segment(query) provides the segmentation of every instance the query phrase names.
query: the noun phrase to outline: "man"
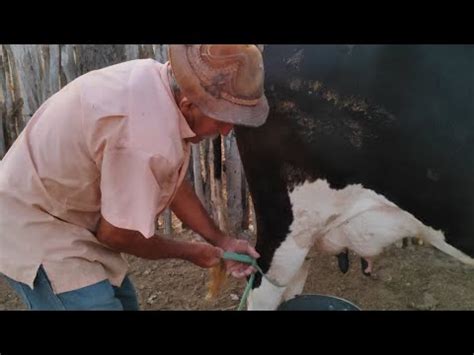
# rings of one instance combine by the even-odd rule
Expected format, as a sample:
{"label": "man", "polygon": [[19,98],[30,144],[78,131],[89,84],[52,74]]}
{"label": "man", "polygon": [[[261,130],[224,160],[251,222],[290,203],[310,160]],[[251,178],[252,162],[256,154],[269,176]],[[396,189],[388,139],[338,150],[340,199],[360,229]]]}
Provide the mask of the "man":
{"label": "man", "polygon": [[[268,114],[268,104],[263,91],[263,62],[260,50],[253,45],[172,45],[169,52],[171,62],[162,64],[150,59],[130,61],[88,73],[76,79],[46,101],[37,111],[4,158],[0,170],[0,270],[30,309],[91,309],[136,310],[138,305],[134,288],[126,275],[127,265],[120,252],[148,259],[177,258],[187,260],[203,268],[213,267],[220,262],[223,251],[235,251],[259,256],[247,242],[230,237],[219,230],[208,215],[191,187],[184,179],[190,157],[190,144],[217,134],[227,135],[235,124],[257,126],[264,123]],[[178,218],[211,244],[179,241],[155,234],[156,218],[168,205]],[[253,270],[248,265],[228,261],[226,270],[237,278],[247,277]]]}

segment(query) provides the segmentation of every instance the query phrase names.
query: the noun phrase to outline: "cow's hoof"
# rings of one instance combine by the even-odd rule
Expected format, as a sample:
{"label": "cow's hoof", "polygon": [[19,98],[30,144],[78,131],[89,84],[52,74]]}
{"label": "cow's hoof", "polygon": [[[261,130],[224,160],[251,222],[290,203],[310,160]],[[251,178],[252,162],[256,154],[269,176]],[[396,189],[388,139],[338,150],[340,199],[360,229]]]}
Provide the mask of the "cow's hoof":
{"label": "cow's hoof", "polygon": [[424,243],[422,239],[417,237],[413,237],[412,239],[411,237],[411,244],[416,246],[420,246],[424,245]]}
{"label": "cow's hoof", "polygon": [[403,238],[402,243],[402,248],[407,248],[408,246],[408,238]]}
{"label": "cow's hoof", "polygon": [[371,272],[366,272],[366,268],[367,269],[369,265],[367,261],[363,258],[361,258],[361,267],[362,273],[366,276],[370,277],[371,276]]}
{"label": "cow's hoof", "polygon": [[348,271],[349,267],[349,259],[348,250],[344,251],[337,255],[338,261],[338,266],[342,273],[346,273]]}

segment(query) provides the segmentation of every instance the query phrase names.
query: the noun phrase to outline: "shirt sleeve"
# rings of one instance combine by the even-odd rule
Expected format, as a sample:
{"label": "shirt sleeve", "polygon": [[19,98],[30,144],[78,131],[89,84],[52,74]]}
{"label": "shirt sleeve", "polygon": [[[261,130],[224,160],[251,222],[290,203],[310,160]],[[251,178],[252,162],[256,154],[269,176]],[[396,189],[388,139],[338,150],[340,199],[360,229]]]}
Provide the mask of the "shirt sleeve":
{"label": "shirt sleeve", "polygon": [[101,213],[106,220],[113,225],[120,228],[138,231],[147,238],[155,234],[157,214],[169,204],[170,194],[170,189],[175,173],[168,161],[160,155],[151,155],[145,152],[128,148],[113,148],[104,151],[102,162],[100,187],[101,191]]}

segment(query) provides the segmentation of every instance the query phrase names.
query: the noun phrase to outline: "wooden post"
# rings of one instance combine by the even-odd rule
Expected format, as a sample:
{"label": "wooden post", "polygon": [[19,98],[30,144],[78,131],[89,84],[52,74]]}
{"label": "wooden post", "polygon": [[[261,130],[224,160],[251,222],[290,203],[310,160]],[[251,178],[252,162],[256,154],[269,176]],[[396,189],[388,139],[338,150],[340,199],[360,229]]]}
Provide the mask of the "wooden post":
{"label": "wooden post", "polygon": [[6,141],[4,131],[4,126],[6,122],[7,116],[7,109],[6,98],[7,94],[6,89],[7,91],[6,84],[6,77],[5,60],[3,54],[3,49],[0,44],[0,161],[6,153]]}
{"label": "wooden post", "polygon": [[194,185],[195,191],[197,195],[201,202],[202,203],[204,204],[204,194],[202,178],[201,169],[201,159],[200,148],[199,144],[193,144],[192,147],[192,155],[193,171]]}
{"label": "wooden post", "polygon": [[243,216],[242,203],[242,171],[240,158],[234,133],[232,132],[225,140],[225,156],[226,176],[227,198],[227,208],[228,212],[229,228],[232,233],[238,234],[241,230]]}
{"label": "wooden post", "polygon": [[74,45],[62,45],[60,49],[60,53],[61,57],[60,59],[61,71],[61,87],[65,86],[68,83],[75,79],[79,74],[76,65],[76,57],[74,47]]}
{"label": "wooden post", "polygon": [[163,223],[164,233],[167,235],[171,235],[173,230],[172,223],[172,214],[170,209],[168,208],[166,208],[162,215],[163,217]]}

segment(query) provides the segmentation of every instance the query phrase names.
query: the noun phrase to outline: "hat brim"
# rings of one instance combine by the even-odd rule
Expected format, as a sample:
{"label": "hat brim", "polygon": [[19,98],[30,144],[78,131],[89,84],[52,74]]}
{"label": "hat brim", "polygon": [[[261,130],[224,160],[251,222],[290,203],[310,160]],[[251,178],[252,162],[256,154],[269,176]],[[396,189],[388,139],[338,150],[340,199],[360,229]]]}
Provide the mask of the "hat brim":
{"label": "hat brim", "polygon": [[247,106],[235,104],[224,99],[219,99],[213,96],[204,89],[200,83],[199,79],[195,74],[187,59],[186,49],[186,45],[172,45],[169,49],[169,57],[172,69],[178,85],[185,96],[193,103],[206,115],[217,120],[238,125],[257,127],[265,123],[269,112],[269,104],[264,94],[254,106]]}

